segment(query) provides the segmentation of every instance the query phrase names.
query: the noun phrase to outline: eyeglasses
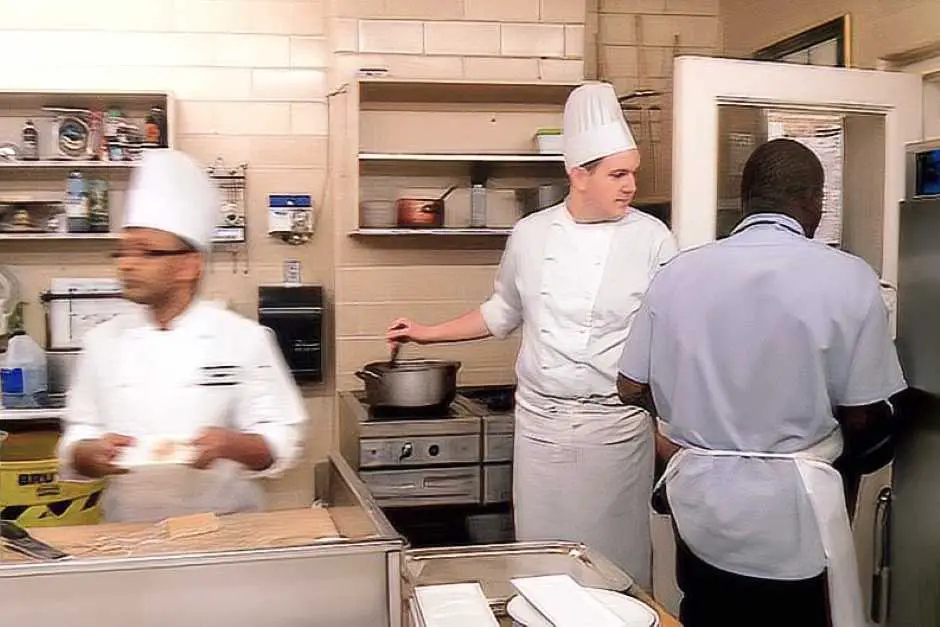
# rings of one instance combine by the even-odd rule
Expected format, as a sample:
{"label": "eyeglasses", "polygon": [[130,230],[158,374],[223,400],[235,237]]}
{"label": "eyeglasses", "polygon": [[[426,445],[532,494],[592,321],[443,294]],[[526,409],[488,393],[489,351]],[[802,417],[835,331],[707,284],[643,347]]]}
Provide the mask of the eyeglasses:
{"label": "eyeglasses", "polygon": [[156,258],[189,254],[196,251],[189,249],[159,250],[146,249],[144,250],[122,250],[111,253],[111,257],[115,259],[143,257],[144,258]]}

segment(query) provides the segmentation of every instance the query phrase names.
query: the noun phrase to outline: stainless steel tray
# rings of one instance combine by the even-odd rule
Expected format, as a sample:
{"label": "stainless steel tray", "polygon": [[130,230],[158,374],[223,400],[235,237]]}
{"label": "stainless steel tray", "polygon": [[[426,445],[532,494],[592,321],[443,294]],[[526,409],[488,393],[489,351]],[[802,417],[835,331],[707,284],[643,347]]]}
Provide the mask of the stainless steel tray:
{"label": "stainless steel tray", "polygon": [[414,588],[418,586],[478,581],[496,617],[506,617],[506,604],[515,594],[511,582],[513,578],[565,573],[583,586],[601,588],[633,594],[635,588],[633,579],[608,560],[582,544],[557,542],[551,543],[536,542],[434,549],[413,549],[405,552],[403,567],[404,593],[407,599],[412,599]]}

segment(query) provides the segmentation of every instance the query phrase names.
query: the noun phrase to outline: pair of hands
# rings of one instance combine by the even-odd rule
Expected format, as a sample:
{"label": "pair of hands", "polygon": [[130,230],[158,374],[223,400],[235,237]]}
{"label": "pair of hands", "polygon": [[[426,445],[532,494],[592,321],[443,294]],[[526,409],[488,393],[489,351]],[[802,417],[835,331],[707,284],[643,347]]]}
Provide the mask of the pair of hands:
{"label": "pair of hands", "polygon": [[[134,437],[110,433],[98,439],[78,443],[74,452],[76,469],[84,475],[95,478],[126,473],[127,469],[116,466],[114,462],[118,457],[123,449],[134,444]],[[190,444],[196,449],[197,454],[191,466],[197,469],[205,469],[216,460],[231,458],[233,454],[232,450],[238,433],[234,431],[218,427],[205,428]]]}

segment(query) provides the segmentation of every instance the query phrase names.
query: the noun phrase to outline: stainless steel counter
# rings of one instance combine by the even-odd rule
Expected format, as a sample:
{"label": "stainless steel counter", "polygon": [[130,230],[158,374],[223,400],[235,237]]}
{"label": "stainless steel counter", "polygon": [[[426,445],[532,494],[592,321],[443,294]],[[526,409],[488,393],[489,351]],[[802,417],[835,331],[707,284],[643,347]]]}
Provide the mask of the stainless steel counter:
{"label": "stainless steel counter", "polygon": [[401,560],[405,543],[386,520],[357,476],[339,455],[331,455],[317,466],[317,497],[331,508],[335,525],[345,539],[297,547],[122,558],[76,558],[60,562],[0,564],[0,587],[3,591],[2,613],[5,625],[43,625],[59,623],[66,617],[72,627],[124,627],[130,620],[138,627],[206,627],[210,626],[241,627],[360,626],[401,625]]}
{"label": "stainless steel counter", "polygon": [[565,573],[583,586],[607,589],[632,596],[652,607],[659,617],[661,627],[679,627],[677,621],[667,613],[625,573],[603,556],[578,543],[554,542],[534,542],[497,545],[432,549],[417,549],[406,552],[403,564],[403,589],[405,624],[409,627],[423,627],[425,623],[414,590],[420,586],[473,582],[479,583],[491,609],[502,625],[511,625],[506,606],[515,593],[511,583],[513,578]]}
{"label": "stainless steel counter", "polygon": [[46,421],[60,420],[64,412],[64,409],[58,408],[34,409],[12,409],[0,407],[0,424],[4,421],[13,421],[20,422],[35,421],[39,420]]}

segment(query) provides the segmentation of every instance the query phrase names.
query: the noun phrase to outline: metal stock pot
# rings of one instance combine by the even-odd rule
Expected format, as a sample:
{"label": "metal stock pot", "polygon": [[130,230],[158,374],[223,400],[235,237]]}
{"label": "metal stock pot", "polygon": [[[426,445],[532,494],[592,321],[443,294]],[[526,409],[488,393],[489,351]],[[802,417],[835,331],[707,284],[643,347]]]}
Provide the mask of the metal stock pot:
{"label": "metal stock pot", "polygon": [[445,360],[414,359],[410,360],[399,360],[393,363],[386,361],[369,363],[354,374],[365,383],[366,402],[373,407],[420,409],[443,408],[451,404],[456,396],[456,387],[457,373],[461,366],[461,362]]}

